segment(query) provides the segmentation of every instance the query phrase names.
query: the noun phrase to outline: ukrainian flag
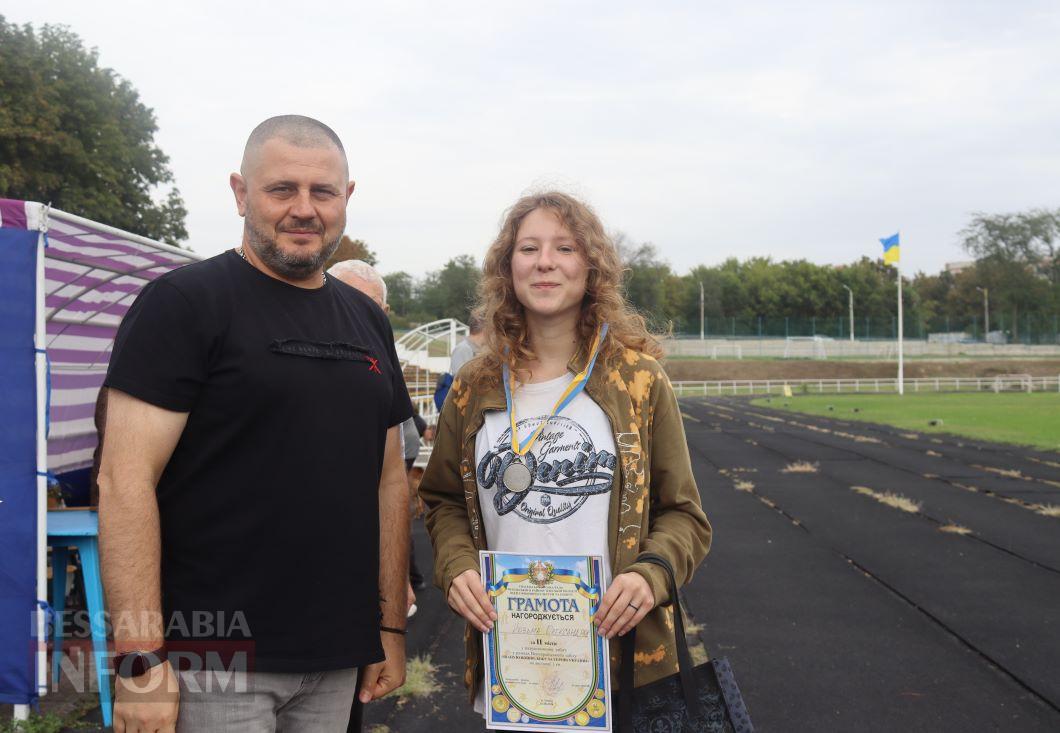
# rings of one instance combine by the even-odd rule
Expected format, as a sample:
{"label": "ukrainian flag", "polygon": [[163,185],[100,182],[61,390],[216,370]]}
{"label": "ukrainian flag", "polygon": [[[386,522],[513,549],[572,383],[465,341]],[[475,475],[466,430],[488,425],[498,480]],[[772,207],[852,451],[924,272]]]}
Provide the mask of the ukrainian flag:
{"label": "ukrainian flag", "polygon": [[880,239],[884,252],[883,258],[885,264],[894,265],[900,261],[899,233],[896,233],[889,237]]}

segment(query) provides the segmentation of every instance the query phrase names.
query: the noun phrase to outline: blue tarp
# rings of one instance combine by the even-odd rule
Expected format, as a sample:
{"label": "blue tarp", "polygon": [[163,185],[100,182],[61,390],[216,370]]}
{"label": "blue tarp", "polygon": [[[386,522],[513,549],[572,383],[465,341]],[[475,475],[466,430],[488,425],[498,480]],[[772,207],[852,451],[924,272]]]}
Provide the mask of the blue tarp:
{"label": "blue tarp", "polygon": [[37,699],[35,613],[37,605],[36,571],[37,567],[36,388],[34,340],[36,296],[36,255],[39,232],[24,229],[0,228],[0,392],[0,703],[31,704]]}

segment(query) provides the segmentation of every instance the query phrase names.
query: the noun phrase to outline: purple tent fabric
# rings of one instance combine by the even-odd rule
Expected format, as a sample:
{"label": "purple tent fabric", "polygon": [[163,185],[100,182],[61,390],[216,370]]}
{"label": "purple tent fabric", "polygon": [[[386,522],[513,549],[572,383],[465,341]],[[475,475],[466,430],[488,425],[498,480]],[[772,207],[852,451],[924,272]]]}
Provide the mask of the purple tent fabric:
{"label": "purple tent fabric", "polygon": [[[0,430],[0,703],[31,704],[38,695],[37,679],[40,669],[33,623],[43,579],[36,577],[44,548],[44,515],[38,516],[40,475],[71,476],[90,466],[97,441],[93,418],[95,401],[105,375],[117,326],[142,287],[162,274],[199,259],[197,255],[31,202],[0,199],[0,347],[0,402],[4,407]],[[47,416],[38,415],[36,343],[44,349],[48,359]],[[38,423],[47,428],[47,465],[37,465]],[[38,275],[37,258],[42,231],[46,234],[43,281]],[[44,333],[37,333],[38,303],[43,298]]]}
{"label": "purple tent fabric", "polygon": [[44,284],[47,351],[50,365],[51,386],[48,446],[48,470],[55,475],[89,467],[96,441],[93,419],[94,404],[107,369],[111,347],[118,324],[143,285],[162,274],[200,258],[193,253],[181,251],[157,242],[54,210],[47,212],[40,204],[0,199],[0,226],[36,230],[45,218],[48,245],[46,249]]}

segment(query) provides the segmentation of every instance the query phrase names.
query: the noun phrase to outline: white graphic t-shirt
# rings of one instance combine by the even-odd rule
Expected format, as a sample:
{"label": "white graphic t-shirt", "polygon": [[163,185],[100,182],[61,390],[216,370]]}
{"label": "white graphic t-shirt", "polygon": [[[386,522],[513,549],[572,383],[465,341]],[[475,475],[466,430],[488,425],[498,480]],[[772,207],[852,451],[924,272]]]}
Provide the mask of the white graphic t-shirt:
{"label": "white graphic t-shirt", "polygon": [[[616,450],[610,423],[602,410],[583,390],[557,415],[551,418],[529,452],[520,459],[532,474],[532,483],[523,491],[513,491],[504,484],[504,471],[515,458],[511,445],[509,417],[505,411],[488,411],[476,442],[476,475],[487,545],[493,552],[600,555],[603,559],[604,578],[610,581],[610,564],[607,532],[611,490],[616,463]],[[549,415],[564,390],[574,378],[570,373],[542,383],[517,384],[513,397],[520,440],[524,443]]]}
{"label": "white graphic t-shirt", "polygon": [[[476,473],[480,505],[489,550],[498,552],[585,555],[601,555],[605,582],[610,583],[611,572],[607,532],[612,483],[616,466],[616,448],[609,420],[600,407],[583,390],[557,415],[551,418],[529,452],[520,459],[531,470],[532,482],[524,492],[511,492],[504,483],[503,474],[514,458],[507,411],[488,411],[476,439]],[[552,411],[561,394],[574,379],[570,372],[560,377],[541,383],[517,384],[513,399],[520,440],[524,443]],[[475,710],[485,715],[481,684],[475,697]]]}

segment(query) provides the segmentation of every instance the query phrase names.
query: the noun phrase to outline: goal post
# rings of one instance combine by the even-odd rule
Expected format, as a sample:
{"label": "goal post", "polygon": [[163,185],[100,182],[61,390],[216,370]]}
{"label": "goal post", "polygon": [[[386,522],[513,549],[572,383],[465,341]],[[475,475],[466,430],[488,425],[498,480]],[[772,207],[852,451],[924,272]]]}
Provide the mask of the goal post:
{"label": "goal post", "polygon": [[785,339],[784,358],[811,358],[817,360],[826,360],[828,357],[825,345],[827,341],[834,340],[829,338],[820,336],[790,336]]}

